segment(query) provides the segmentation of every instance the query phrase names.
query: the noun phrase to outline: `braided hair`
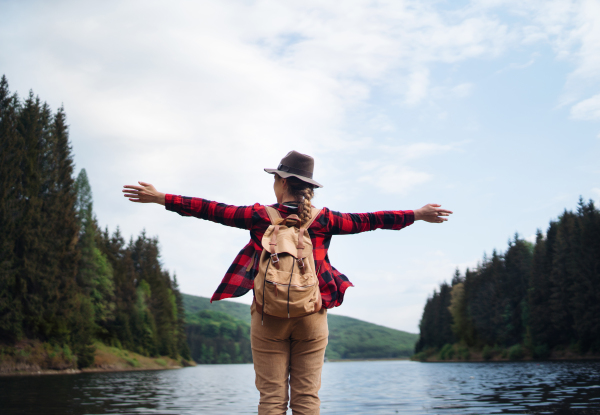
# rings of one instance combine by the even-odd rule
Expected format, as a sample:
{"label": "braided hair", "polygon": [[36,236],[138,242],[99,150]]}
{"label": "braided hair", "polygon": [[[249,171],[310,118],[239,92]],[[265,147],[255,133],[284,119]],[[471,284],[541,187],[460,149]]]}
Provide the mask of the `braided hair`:
{"label": "braided hair", "polygon": [[311,218],[311,210],[312,206],[311,201],[314,196],[314,187],[315,186],[292,176],[287,178],[288,192],[291,196],[299,202],[298,209],[298,215],[302,223],[308,222]]}

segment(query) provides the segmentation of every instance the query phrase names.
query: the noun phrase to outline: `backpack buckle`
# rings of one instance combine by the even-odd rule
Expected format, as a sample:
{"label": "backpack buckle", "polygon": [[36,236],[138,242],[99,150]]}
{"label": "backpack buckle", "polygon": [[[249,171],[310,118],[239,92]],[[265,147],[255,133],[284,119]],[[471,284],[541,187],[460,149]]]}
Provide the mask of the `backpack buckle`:
{"label": "backpack buckle", "polygon": [[298,264],[299,268],[303,269],[305,266],[305,265],[302,258],[297,258],[297,260],[296,260]]}
{"label": "backpack buckle", "polygon": [[270,255],[272,263],[275,264],[276,264],[280,261],[279,260],[277,253],[274,253]]}

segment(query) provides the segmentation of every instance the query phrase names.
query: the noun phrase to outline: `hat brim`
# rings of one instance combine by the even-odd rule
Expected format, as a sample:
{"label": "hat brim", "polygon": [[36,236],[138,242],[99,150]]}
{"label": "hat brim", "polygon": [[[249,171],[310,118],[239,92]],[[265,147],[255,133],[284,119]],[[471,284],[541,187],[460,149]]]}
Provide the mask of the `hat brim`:
{"label": "hat brim", "polygon": [[277,174],[283,178],[294,177],[298,178],[300,180],[308,183],[313,185],[318,188],[322,188],[323,186],[314,180],[311,179],[303,176],[283,171],[277,169],[273,169],[265,168],[264,171],[270,174]]}

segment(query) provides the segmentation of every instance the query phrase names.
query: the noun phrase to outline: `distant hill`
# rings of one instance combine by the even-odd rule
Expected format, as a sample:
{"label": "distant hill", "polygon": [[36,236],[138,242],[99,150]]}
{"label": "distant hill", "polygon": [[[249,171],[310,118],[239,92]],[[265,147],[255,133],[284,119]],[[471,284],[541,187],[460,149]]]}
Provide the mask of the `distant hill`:
{"label": "distant hill", "polygon": [[[348,317],[328,314],[328,322],[330,335],[326,355],[330,359],[358,359],[408,357],[413,354],[418,335],[377,325]],[[223,313],[235,318],[239,324],[244,323],[250,326],[250,313],[248,305],[224,300],[211,303],[208,298],[182,294],[187,320],[191,324],[197,323],[200,312],[204,322],[213,313],[214,319],[220,321]],[[198,345],[190,344],[190,350],[198,349]]]}

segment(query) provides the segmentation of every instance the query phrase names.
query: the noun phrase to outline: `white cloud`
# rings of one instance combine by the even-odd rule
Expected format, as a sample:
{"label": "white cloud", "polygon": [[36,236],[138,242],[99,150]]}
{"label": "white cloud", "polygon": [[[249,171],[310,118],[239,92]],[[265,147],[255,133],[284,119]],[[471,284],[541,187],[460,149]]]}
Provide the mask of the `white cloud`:
{"label": "white cloud", "polygon": [[600,94],[599,94],[578,103],[571,108],[571,116],[576,119],[591,120],[600,119]]}
{"label": "white cloud", "polygon": [[391,164],[387,164],[376,168],[367,175],[361,177],[358,181],[368,184],[377,188],[383,193],[405,194],[415,187],[431,180],[433,176],[430,174],[413,170],[409,168]]}
{"label": "white cloud", "polygon": [[428,143],[416,143],[412,144],[392,146],[384,145],[376,146],[376,152],[385,156],[358,164],[363,173],[358,182],[366,183],[386,194],[406,194],[416,187],[432,180],[434,176],[429,173],[416,170],[408,165],[412,161],[445,153],[460,147],[463,143],[444,144]]}
{"label": "white cloud", "polygon": [[[600,12],[600,3],[596,0],[531,0],[527,1],[511,0],[476,0],[469,5],[470,13],[480,13],[485,15],[496,9],[517,16],[518,20],[512,25],[507,37],[516,36],[523,45],[544,42],[550,44],[557,59],[567,61],[573,64],[574,68],[567,77],[560,105],[574,105],[571,110],[572,116],[577,119],[594,119],[598,118],[594,97],[589,99],[590,91],[598,91],[600,80]],[[534,64],[531,59],[527,64]]]}
{"label": "white cloud", "polygon": [[421,70],[416,70],[410,74],[408,81],[408,86],[406,94],[405,103],[411,106],[415,105],[419,103],[426,97],[428,93],[429,83],[429,71],[425,69],[419,69]]}
{"label": "white cloud", "polygon": [[461,83],[461,84],[454,86],[451,90],[453,94],[461,98],[463,98],[467,96],[471,93],[473,87],[473,83]]}

